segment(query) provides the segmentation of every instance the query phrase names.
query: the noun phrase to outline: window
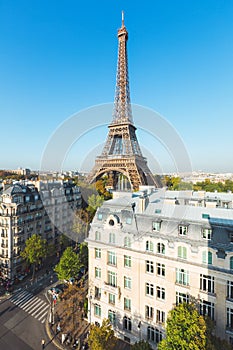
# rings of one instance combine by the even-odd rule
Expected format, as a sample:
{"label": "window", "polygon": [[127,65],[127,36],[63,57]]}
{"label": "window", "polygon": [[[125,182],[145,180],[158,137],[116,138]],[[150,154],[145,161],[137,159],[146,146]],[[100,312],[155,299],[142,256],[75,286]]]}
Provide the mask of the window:
{"label": "window", "polygon": [[154,313],[154,308],[150,306],[146,305],[145,308],[145,318],[149,319],[153,319]]}
{"label": "window", "polygon": [[109,243],[115,244],[115,233],[110,233],[109,236]]}
{"label": "window", "polygon": [[155,272],[154,271],[154,263],[152,261],[148,261],[147,259],[146,264],[146,272],[151,273]]}
{"label": "window", "polygon": [[159,276],[163,276],[164,278],[165,274],[165,265],[160,263],[157,263],[156,265],[157,275]]}
{"label": "window", "polygon": [[108,252],[108,264],[111,265],[116,266],[117,262],[116,253],[114,252]]}
{"label": "window", "polygon": [[100,259],[101,257],[101,249],[99,248],[95,248],[95,258],[96,258]]}
{"label": "window", "polygon": [[115,305],[115,294],[109,293],[109,304],[111,304]]}
{"label": "window", "polygon": [[232,299],[233,299],[233,282],[231,281],[227,281],[227,298]]}
{"label": "window", "polygon": [[151,241],[146,241],[146,251],[153,252],[154,248],[153,242]]}
{"label": "window", "polygon": [[152,222],[152,230],[155,231],[160,231],[161,227],[161,222],[157,222],[156,221]]}
{"label": "window", "polygon": [[188,226],[186,225],[179,225],[178,227],[178,231],[179,235],[184,236],[186,236],[188,231]]}
{"label": "window", "polygon": [[131,310],[131,299],[127,298],[124,298],[124,310],[132,311]]}
{"label": "window", "polygon": [[189,294],[178,292],[176,292],[176,305],[177,305],[184,302],[187,303],[189,303]]}
{"label": "window", "polygon": [[[207,264],[212,265],[212,253],[208,251],[209,252],[203,251],[202,254],[202,262],[203,264]],[[208,255],[208,260],[207,258]]]}
{"label": "window", "polygon": [[201,300],[200,303],[200,313],[201,315],[210,317],[213,321],[214,319],[214,303],[208,302],[210,301]]}
{"label": "window", "polygon": [[132,218],[131,217],[127,217],[126,220],[126,224],[132,224]]}
{"label": "window", "polygon": [[97,219],[101,221],[103,217],[102,213],[98,213],[97,218]]}
{"label": "window", "polygon": [[161,254],[165,254],[165,245],[162,243],[158,243],[157,246],[157,253]]}
{"label": "window", "polygon": [[108,284],[114,287],[118,286],[117,285],[117,276],[115,272],[109,271],[108,272]]}
{"label": "window", "polygon": [[98,231],[96,231],[95,234],[95,239],[96,241],[100,241],[101,239],[101,233]]}
{"label": "window", "polygon": [[100,280],[101,276],[101,268],[96,267],[95,270],[95,278],[99,278]]}
{"label": "window", "polygon": [[203,228],[202,231],[202,238],[206,240],[211,240],[212,234],[212,229],[208,228]]}
{"label": "window", "polygon": [[96,299],[100,299],[101,297],[101,288],[95,286],[95,297]]}
{"label": "window", "polygon": [[116,325],[116,312],[111,310],[109,310],[108,313],[108,318],[111,324],[114,326]]}
{"label": "window", "polygon": [[176,268],[176,283],[187,286],[189,286],[189,272],[183,269],[180,269]]}
{"label": "window", "polygon": [[162,339],[162,332],[159,330],[153,327],[149,326],[147,328],[147,340],[152,342],[155,343],[159,343]]}
{"label": "window", "polygon": [[130,237],[125,237],[124,240],[124,246],[130,248],[131,248],[131,241]]}
{"label": "window", "polygon": [[227,308],[227,328],[231,329],[232,331],[233,327],[233,309],[229,308]]}
{"label": "window", "polygon": [[209,219],[210,218],[209,214],[204,214],[203,212],[202,217],[204,219]]}
{"label": "window", "polygon": [[145,292],[147,296],[153,296],[154,294],[154,285],[150,283],[146,283],[145,288]]}
{"label": "window", "polygon": [[165,312],[160,310],[156,310],[156,322],[159,323],[164,323],[165,321]]}
{"label": "window", "polygon": [[156,291],[157,300],[158,299],[165,300],[165,288],[163,288],[159,286],[157,286]]}
{"label": "window", "polygon": [[214,293],[214,277],[212,276],[205,275],[201,274],[200,277],[200,290],[203,291],[210,293]]}
{"label": "window", "polygon": [[131,289],[132,287],[132,281],[130,277],[128,277],[124,276],[124,288]]}
{"label": "window", "polygon": [[230,257],[230,270],[233,270],[233,257]]}
{"label": "window", "polygon": [[94,307],[94,312],[95,316],[100,317],[101,317],[101,306],[97,304],[95,304]]}
{"label": "window", "polygon": [[130,268],[131,266],[131,256],[125,255],[124,256],[124,267],[126,267]]}
{"label": "window", "polygon": [[183,259],[187,259],[187,251],[186,247],[180,246],[178,248],[178,257]]}
{"label": "window", "polygon": [[132,324],[131,319],[125,316],[123,319],[123,328],[128,331],[130,332],[132,328]]}

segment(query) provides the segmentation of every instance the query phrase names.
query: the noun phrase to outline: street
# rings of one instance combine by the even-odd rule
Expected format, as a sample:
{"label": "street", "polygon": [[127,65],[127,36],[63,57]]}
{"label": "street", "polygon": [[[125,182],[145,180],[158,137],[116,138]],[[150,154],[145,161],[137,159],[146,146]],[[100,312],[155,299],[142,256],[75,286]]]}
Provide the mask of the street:
{"label": "street", "polygon": [[[48,338],[45,329],[45,319],[49,305],[44,297],[44,292],[41,284],[39,288],[34,285],[32,287],[27,289],[21,288],[6,299],[2,298],[0,302],[0,350],[41,350],[41,340],[45,339],[45,350],[55,350],[56,348]],[[37,290],[40,289],[40,293],[36,294],[35,290]],[[42,284],[47,284],[44,280]]]}

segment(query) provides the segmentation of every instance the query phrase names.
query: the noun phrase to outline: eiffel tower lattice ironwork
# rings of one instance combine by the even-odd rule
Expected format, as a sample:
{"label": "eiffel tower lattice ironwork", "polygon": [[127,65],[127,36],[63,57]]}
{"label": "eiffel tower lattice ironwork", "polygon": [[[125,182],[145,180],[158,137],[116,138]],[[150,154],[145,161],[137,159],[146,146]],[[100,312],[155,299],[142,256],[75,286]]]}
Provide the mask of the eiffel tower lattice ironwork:
{"label": "eiffel tower lattice ironwork", "polygon": [[132,113],[130,99],[130,95],[128,74],[127,47],[128,33],[124,24],[124,14],[122,11],[122,25],[118,32],[118,40],[119,44],[118,49],[118,59],[117,76],[115,98],[113,114],[113,119],[110,125],[108,126],[109,130],[107,139],[101,155],[96,158],[95,165],[88,177],[89,182],[93,182],[106,173],[114,174],[112,175],[115,180],[118,173],[123,174],[129,181],[132,189],[137,190],[140,185],[154,185],[159,188],[159,185],[153,176],[147,164],[146,158],[142,154],[136,135],[136,128],[133,123]]}

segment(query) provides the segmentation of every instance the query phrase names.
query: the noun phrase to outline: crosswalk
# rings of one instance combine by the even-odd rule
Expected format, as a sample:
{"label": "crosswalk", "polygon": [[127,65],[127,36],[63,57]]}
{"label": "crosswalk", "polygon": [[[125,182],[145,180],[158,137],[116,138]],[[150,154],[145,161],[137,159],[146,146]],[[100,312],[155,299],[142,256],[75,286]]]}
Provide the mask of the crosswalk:
{"label": "crosswalk", "polygon": [[44,323],[46,319],[49,307],[49,304],[45,301],[36,296],[35,296],[31,293],[25,290],[22,290],[17,292],[8,298],[10,301],[19,307],[42,323]]}

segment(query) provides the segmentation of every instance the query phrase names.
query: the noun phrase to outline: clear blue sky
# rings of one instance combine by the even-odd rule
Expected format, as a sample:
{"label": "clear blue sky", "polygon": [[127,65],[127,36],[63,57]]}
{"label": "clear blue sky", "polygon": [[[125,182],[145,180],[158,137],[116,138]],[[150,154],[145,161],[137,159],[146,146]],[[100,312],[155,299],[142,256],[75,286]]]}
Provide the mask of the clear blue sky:
{"label": "clear blue sky", "polygon": [[[178,132],[190,156],[194,170],[202,169],[206,171],[233,172],[233,44],[233,0],[174,0],[124,1],[33,0],[0,0],[0,85],[1,147],[0,168],[16,168],[20,166],[39,170],[42,153],[50,137],[59,125],[72,115],[88,107],[114,101],[117,54],[117,30],[121,24],[121,10],[125,10],[125,23],[129,33],[128,49],[131,101],[159,112]],[[107,127],[103,127],[93,132],[87,133],[85,140],[72,150],[65,163],[65,167],[71,169],[79,169],[81,158],[97,145],[103,143],[107,134]],[[147,148],[155,157],[160,148],[155,146],[151,140],[138,130],[138,138],[143,147]],[[161,166],[167,171],[174,171],[167,161]]]}

